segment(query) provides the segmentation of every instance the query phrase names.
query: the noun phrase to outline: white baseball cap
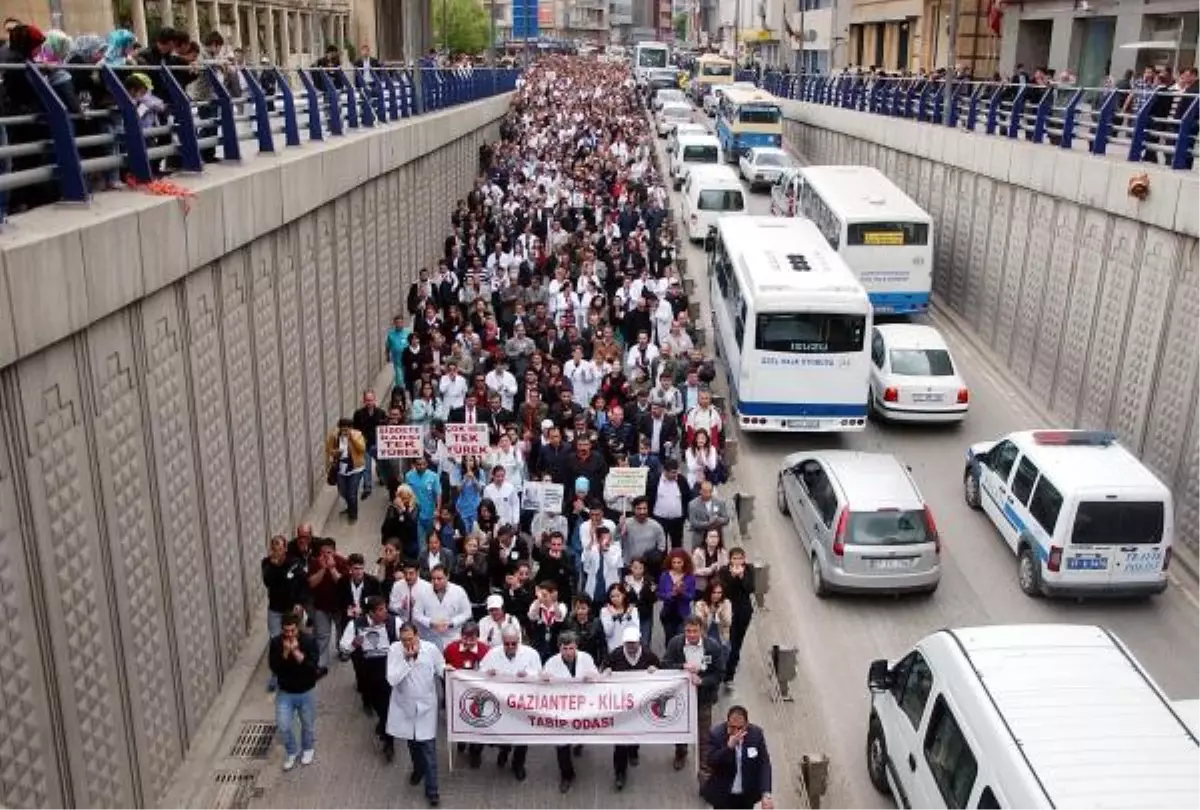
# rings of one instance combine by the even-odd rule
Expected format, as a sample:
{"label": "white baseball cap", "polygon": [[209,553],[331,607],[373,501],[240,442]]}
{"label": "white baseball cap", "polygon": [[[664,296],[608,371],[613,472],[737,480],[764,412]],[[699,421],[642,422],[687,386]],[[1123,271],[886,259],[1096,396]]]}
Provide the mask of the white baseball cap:
{"label": "white baseball cap", "polygon": [[497,594],[493,594],[488,597],[485,603],[487,610],[503,608],[504,603],[501,595]]}
{"label": "white baseball cap", "polygon": [[629,627],[624,629],[622,636],[622,643],[640,643],[640,630],[636,627]]}

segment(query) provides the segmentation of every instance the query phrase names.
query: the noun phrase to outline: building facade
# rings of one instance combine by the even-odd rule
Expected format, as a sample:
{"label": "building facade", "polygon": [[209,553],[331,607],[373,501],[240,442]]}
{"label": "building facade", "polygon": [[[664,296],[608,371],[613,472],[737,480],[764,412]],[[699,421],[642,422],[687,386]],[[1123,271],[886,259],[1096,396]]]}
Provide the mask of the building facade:
{"label": "building facade", "polygon": [[[952,0],[857,0],[851,9],[846,47],[848,65],[866,68],[877,67],[890,72],[916,72],[922,69],[930,71],[940,67],[949,67]],[[957,0],[958,12],[955,64],[981,78],[990,77],[999,60],[1000,39],[990,27],[988,18],[989,0]]]}
{"label": "building facade", "polygon": [[1006,3],[1001,29],[999,69],[1007,75],[1023,64],[1029,71],[1041,67],[1071,72],[1082,86],[1100,87],[1107,76],[1118,78],[1127,70],[1139,70],[1146,66],[1162,66],[1177,70],[1197,64],[1198,13],[1196,0],[1027,0],[1020,4]]}

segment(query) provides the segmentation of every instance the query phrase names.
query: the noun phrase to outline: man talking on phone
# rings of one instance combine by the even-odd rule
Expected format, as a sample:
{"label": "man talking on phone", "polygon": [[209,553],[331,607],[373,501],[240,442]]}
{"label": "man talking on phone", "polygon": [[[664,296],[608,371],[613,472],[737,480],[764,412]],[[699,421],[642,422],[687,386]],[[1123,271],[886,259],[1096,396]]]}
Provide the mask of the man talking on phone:
{"label": "man talking on phone", "polygon": [[713,808],[750,809],[760,802],[762,810],[773,810],[774,804],[771,794],[772,774],[769,752],[762,728],[749,723],[747,710],[741,706],[733,706],[728,711],[726,721],[715,726],[711,729],[708,762],[712,773],[701,789],[701,795]]}

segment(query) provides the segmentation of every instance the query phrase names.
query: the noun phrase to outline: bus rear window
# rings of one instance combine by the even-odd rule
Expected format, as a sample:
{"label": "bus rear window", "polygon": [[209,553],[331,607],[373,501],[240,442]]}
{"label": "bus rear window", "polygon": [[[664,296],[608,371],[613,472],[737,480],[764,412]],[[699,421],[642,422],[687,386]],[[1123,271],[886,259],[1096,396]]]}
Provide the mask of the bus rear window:
{"label": "bus rear window", "polygon": [[693,145],[684,147],[682,157],[683,162],[694,163],[703,163],[714,164],[718,162],[719,156],[717,147],[712,145]]}
{"label": "bus rear window", "polygon": [[925,223],[889,222],[856,223],[847,225],[847,246],[923,246],[929,243],[929,226]]}
{"label": "bus rear window", "polygon": [[710,189],[701,191],[698,198],[697,207],[699,211],[744,211],[744,200],[741,190]]}
{"label": "bus rear window", "polygon": [[1078,506],[1071,541],[1073,545],[1153,545],[1162,541],[1164,526],[1164,506],[1162,502],[1114,501],[1081,501]]}
{"label": "bus rear window", "polygon": [[730,76],[734,73],[732,65],[713,64],[702,65],[701,71],[701,75],[706,76]]}
{"label": "bus rear window", "polygon": [[761,314],[757,316],[756,327],[755,348],[762,351],[780,352],[798,354],[829,354],[857,352],[863,350],[866,321],[865,316],[837,314],[809,313],[791,314]]}
{"label": "bus rear window", "polygon": [[642,68],[664,68],[667,64],[668,55],[666,49],[643,49],[639,51],[638,62],[638,66]]}
{"label": "bus rear window", "polygon": [[739,111],[738,119],[740,123],[751,124],[777,124],[780,119],[780,110],[775,107],[742,107]]}

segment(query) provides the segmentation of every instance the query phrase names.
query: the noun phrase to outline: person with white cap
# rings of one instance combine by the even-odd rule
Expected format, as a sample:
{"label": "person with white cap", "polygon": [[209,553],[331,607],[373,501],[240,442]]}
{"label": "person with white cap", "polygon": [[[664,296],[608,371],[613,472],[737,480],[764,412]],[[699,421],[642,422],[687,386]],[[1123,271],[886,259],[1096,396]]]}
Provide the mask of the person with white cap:
{"label": "person with white cap", "polygon": [[[505,677],[528,681],[534,681],[539,678],[542,668],[542,661],[536,649],[522,643],[520,629],[516,627],[508,627],[501,632],[501,645],[488,651],[480,663],[480,669],[488,678]],[[526,777],[525,762],[528,751],[528,745],[511,746],[502,744],[499,748],[497,763],[498,767],[503,767],[508,763],[510,751],[512,752],[512,770],[516,779],[523,782]]]}
{"label": "person with white cap", "polygon": [[[605,675],[615,672],[643,671],[652,674],[658,669],[660,662],[656,655],[641,643],[640,629],[636,626],[630,626],[623,631],[621,647],[611,652],[605,662],[604,669]],[[613,752],[613,762],[615,777],[615,787],[618,791],[623,790],[626,781],[628,765],[637,766],[639,759],[639,745],[616,745]]]}
{"label": "person with white cap", "polygon": [[503,597],[499,594],[492,594],[486,599],[485,606],[488,614],[479,623],[479,638],[490,650],[500,647],[503,631],[508,628],[513,628],[520,632],[520,624],[515,616],[505,613]]}

